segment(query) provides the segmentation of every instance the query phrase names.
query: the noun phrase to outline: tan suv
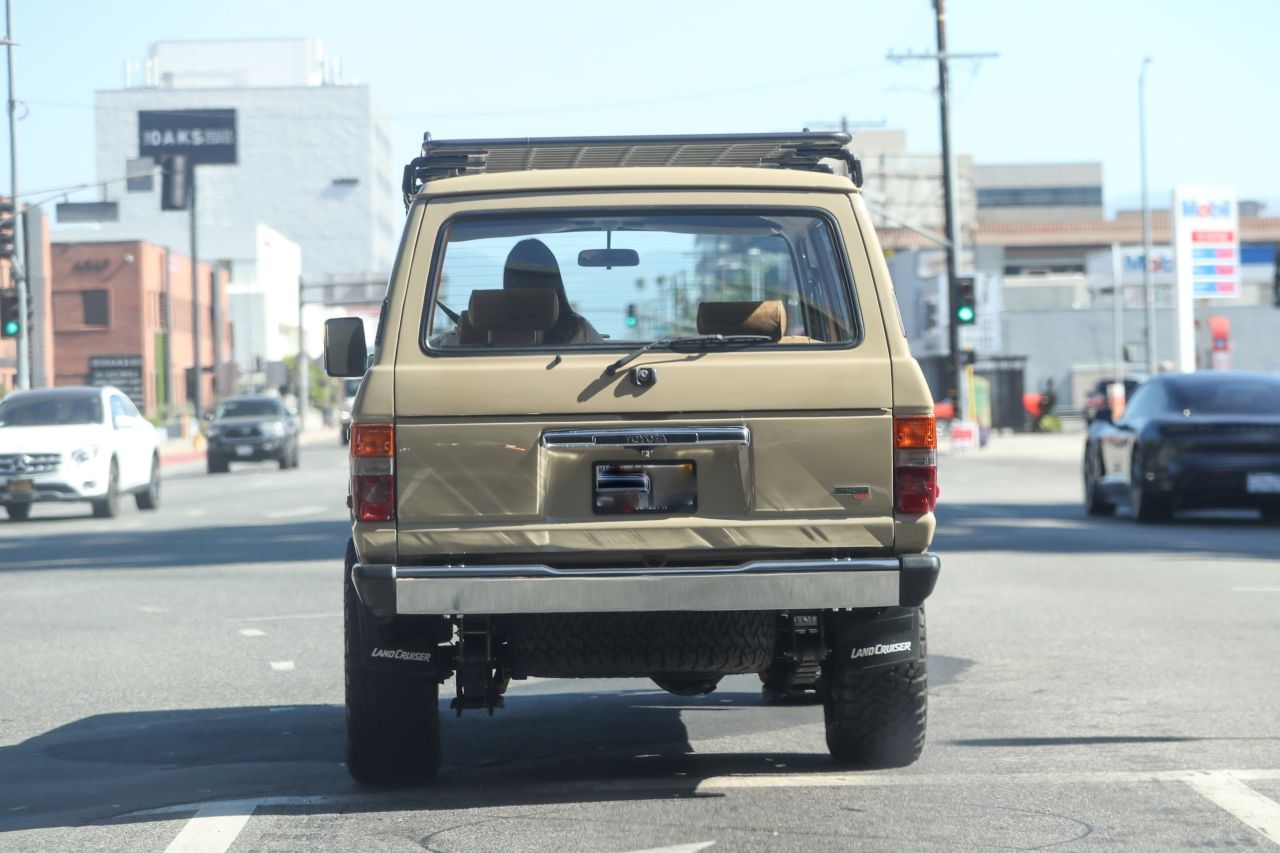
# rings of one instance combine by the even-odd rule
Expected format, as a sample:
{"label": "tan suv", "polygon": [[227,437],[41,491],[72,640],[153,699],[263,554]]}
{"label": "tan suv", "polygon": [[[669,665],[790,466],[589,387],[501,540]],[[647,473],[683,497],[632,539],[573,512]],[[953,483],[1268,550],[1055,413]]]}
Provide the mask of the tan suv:
{"label": "tan suv", "polygon": [[758,673],[766,701],[822,701],[829,751],[841,763],[866,767],[906,766],[919,756],[925,734],[926,672],[923,602],[936,583],[941,561],[928,551],[935,525],[936,437],[930,393],[904,336],[884,258],[858,188],[862,174],[844,133],[433,141],[405,168],[407,222],[378,327],[375,356],[367,373],[364,331],[359,319],[333,319],[326,326],[326,368],[334,376],[365,375],[352,412],[349,501],[354,525],[345,571],[347,766],[362,783],[411,782],[433,775],[439,764],[438,686],[454,678],[454,710],[500,708],[510,678],[642,676],[681,696],[711,692],[725,674]]}

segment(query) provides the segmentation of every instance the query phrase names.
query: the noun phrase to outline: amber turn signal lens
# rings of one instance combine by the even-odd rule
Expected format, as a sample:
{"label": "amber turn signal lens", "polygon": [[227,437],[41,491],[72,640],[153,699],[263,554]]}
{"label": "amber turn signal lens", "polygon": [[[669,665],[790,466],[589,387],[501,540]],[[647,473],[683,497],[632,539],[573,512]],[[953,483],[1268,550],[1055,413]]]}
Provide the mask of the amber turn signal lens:
{"label": "amber turn signal lens", "polygon": [[351,455],[355,458],[378,457],[390,458],[394,456],[394,426],[387,424],[353,424],[351,431]]}
{"label": "amber turn signal lens", "polygon": [[911,416],[894,418],[895,448],[900,449],[936,449],[937,445],[936,422],[934,416]]}

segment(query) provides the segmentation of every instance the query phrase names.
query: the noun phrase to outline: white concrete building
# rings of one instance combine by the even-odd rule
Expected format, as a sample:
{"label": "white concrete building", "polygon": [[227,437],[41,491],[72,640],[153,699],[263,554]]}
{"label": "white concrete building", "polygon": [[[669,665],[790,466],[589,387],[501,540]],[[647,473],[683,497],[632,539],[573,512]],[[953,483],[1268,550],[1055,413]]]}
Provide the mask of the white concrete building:
{"label": "white concrete building", "polygon": [[[147,61],[129,68],[124,89],[97,92],[96,154],[98,178],[104,182],[125,177],[127,161],[139,157],[139,111],[225,109],[236,110],[237,164],[197,167],[198,254],[201,260],[228,261],[232,269],[231,308],[235,324],[237,362],[246,370],[257,357],[270,362],[297,350],[298,280],[291,266],[298,265],[306,284],[369,282],[366,293],[377,299],[388,274],[402,221],[399,187],[400,164],[393,154],[388,122],[368,86],[344,83],[339,64],[326,59],[319,39],[167,42],[153,45]],[[130,192],[122,181],[106,186],[103,199],[119,202],[119,221],[57,231],[57,241],[143,239],[189,252],[189,215],[184,211],[161,211],[158,177],[151,190]],[[288,242],[301,251],[295,265]]]}

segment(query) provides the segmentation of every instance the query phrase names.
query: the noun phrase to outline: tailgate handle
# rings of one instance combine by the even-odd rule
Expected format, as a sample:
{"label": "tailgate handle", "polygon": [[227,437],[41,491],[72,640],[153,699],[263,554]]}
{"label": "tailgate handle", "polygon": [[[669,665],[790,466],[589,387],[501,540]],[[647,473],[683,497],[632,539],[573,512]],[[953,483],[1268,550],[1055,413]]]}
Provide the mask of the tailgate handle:
{"label": "tailgate handle", "polygon": [[648,494],[652,492],[652,484],[650,476],[645,473],[597,473],[595,479],[595,490],[599,493],[639,493]]}

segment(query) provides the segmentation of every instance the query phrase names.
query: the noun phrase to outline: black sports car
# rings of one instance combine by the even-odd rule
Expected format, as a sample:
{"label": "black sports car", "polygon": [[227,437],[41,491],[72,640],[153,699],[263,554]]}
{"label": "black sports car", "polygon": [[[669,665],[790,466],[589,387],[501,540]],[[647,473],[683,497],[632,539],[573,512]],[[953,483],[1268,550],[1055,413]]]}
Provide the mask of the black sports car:
{"label": "black sports car", "polygon": [[1269,520],[1280,520],[1280,376],[1240,371],[1160,375],[1142,384],[1132,396],[1122,417],[1113,423],[1109,409],[1102,408],[1089,429],[1084,458],[1085,507],[1091,515],[1110,515],[1118,504],[1129,504],[1137,522],[1168,520],[1174,510],[1211,507],[1256,508]]}

